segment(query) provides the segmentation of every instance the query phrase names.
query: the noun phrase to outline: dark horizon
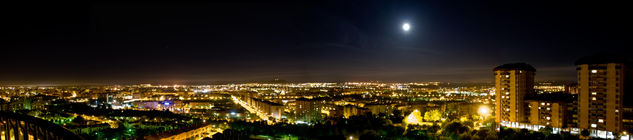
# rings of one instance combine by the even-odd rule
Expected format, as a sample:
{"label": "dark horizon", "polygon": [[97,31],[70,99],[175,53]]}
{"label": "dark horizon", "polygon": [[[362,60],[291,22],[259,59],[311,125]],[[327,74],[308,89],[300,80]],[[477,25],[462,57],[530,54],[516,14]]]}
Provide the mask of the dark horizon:
{"label": "dark horizon", "polygon": [[[406,1],[378,1],[329,1],[307,2],[239,3],[167,2],[47,2],[41,3],[11,2],[2,7],[4,25],[0,43],[4,52],[0,59],[3,65],[0,71],[0,84],[11,83],[35,83],[39,84],[84,82],[105,84],[128,83],[161,83],[235,81],[265,81],[277,78],[290,81],[317,82],[350,81],[387,81],[400,82],[423,81],[458,82],[493,82],[492,69],[500,64],[524,62],[536,67],[536,81],[576,81],[576,70],[573,62],[582,57],[599,53],[618,53],[633,45],[630,41],[633,23],[625,18],[632,12],[625,3],[571,2],[500,2]],[[400,26],[404,23],[411,23],[411,31],[403,32]]]}
{"label": "dark horizon", "polygon": [[[38,87],[53,87],[76,86],[116,86],[114,85],[125,86],[146,84],[157,85],[188,85],[192,86],[203,85],[217,85],[238,84],[257,83],[280,84],[287,84],[310,83],[335,83],[358,82],[390,83],[418,83],[441,82],[441,84],[454,85],[494,85],[494,81],[424,81],[375,81],[377,80],[369,81],[290,81],[282,79],[269,79],[267,80],[255,80],[233,81],[181,81],[167,80],[163,81],[149,80],[144,81],[140,80],[134,81],[126,81],[122,80],[112,81],[43,81],[0,81],[0,86],[15,86]],[[555,85],[566,85],[576,83],[576,81],[570,80],[537,80],[536,83],[552,83]],[[275,81],[280,80],[282,81]]]}

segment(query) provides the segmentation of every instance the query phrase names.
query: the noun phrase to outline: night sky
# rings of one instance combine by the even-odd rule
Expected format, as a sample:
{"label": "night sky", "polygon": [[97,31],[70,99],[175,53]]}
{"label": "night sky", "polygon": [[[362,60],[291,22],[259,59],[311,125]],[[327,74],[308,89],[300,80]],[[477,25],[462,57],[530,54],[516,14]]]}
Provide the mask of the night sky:
{"label": "night sky", "polygon": [[[493,82],[492,68],[505,63],[526,62],[537,68],[536,80],[576,80],[574,61],[580,57],[600,53],[626,53],[626,48],[633,46],[632,40],[631,4],[623,3],[540,2],[522,1],[481,3],[472,1],[370,1],[366,0],[350,1],[329,1],[255,3],[149,2],[37,2],[25,1],[10,3],[3,2],[0,8],[1,15],[0,40],[1,52],[0,81],[7,83],[33,82],[38,83],[67,81],[74,82],[121,83],[129,82],[180,83],[207,81],[264,81],[276,78],[297,82],[314,81],[391,81],[395,82],[414,81],[448,81]],[[411,23],[411,30],[405,33],[401,27],[404,22]]]}

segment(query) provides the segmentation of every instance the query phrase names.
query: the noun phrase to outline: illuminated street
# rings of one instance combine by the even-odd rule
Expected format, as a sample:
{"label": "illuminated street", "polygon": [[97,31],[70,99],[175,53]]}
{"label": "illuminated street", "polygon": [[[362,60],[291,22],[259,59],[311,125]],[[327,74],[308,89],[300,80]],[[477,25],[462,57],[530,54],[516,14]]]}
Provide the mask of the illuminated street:
{"label": "illuminated street", "polygon": [[246,103],[238,99],[234,96],[231,96],[232,100],[236,103],[239,104],[246,109],[251,113],[255,113],[261,120],[268,121],[270,123],[272,123],[272,121],[268,120],[268,116],[261,111],[256,109],[257,108],[252,107]]}

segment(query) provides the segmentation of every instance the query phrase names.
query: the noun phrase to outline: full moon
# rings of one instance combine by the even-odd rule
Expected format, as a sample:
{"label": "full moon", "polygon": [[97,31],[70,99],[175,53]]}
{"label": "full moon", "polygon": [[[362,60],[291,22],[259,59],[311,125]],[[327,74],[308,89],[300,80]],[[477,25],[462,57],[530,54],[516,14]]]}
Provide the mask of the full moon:
{"label": "full moon", "polygon": [[409,31],[410,27],[411,26],[407,23],[405,23],[402,25],[402,29],[405,31]]}

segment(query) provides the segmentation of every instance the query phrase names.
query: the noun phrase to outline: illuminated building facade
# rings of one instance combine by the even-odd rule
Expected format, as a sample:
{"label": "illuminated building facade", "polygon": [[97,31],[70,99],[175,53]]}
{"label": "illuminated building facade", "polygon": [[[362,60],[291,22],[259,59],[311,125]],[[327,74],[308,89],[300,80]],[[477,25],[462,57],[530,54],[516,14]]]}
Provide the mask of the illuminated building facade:
{"label": "illuminated building facade", "polygon": [[282,118],[284,106],[281,104],[276,103],[264,100],[257,99],[251,98],[251,105],[259,110],[268,116],[278,120]]}
{"label": "illuminated building facade", "polygon": [[204,125],[194,126],[190,127],[173,131],[156,134],[155,135],[145,136],[144,139],[151,140],[192,140],[201,139],[206,137],[210,137],[210,135],[216,133],[217,129],[213,127],[216,125],[210,124],[202,124]]}
{"label": "illuminated building facade", "polygon": [[322,118],[321,113],[321,108],[322,106],[320,102],[316,100],[301,98],[296,100],[295,115],[295,120],[298,121],[308,122],[317,121],[321,119]]}
{"label": "illuminated building facade", "polygon": [[493,69],[495,77],[495,103],[496,101],[495,114],[496,122],[528,122],[527,118],[525,115],[527,110],[524,101],[524,97],[529,94],[533,94],[535,68],[528,64],[524,63],[513,63],[511,64],[504,64]]}
{"label": "illuminated building facade", "polygon": [[558,93],[544,94],[535,94],[526,96],[526,102],[528,111],[526,113],[530,125],[550,126],[556,128],[565,128],[570,127],[569,123],[569,119],[573,119],[569,116],[575,114],[573,110],[571,111],[568,110],[570,106],[573,106],[573,100],[576,100],[573,95],[562,92],[556,92]]}
{"label": "illuminated building facade", "polygon": [[591,56],[579,59],[576,63],[579,88],[578,109],[578,127],[582,129],[600,130],[604,130],[618,133],[622,131],[623,126],[622,122],[623,118],[623,110],[627,103],[622,101],[632,102],[629,100],[625,100],[628,98],[626,92],[630,92],[631,83],[629,82],[631,70],[627,66],[623,59],[619,59],[612,56]]}
{"label": "illuminated building facade", "polygon": [[348,117],[362,115],[370,111],[366,108],[364,108],[352,105],[345,105],[343,108],[343,116],[346,118],[350,118]]}

